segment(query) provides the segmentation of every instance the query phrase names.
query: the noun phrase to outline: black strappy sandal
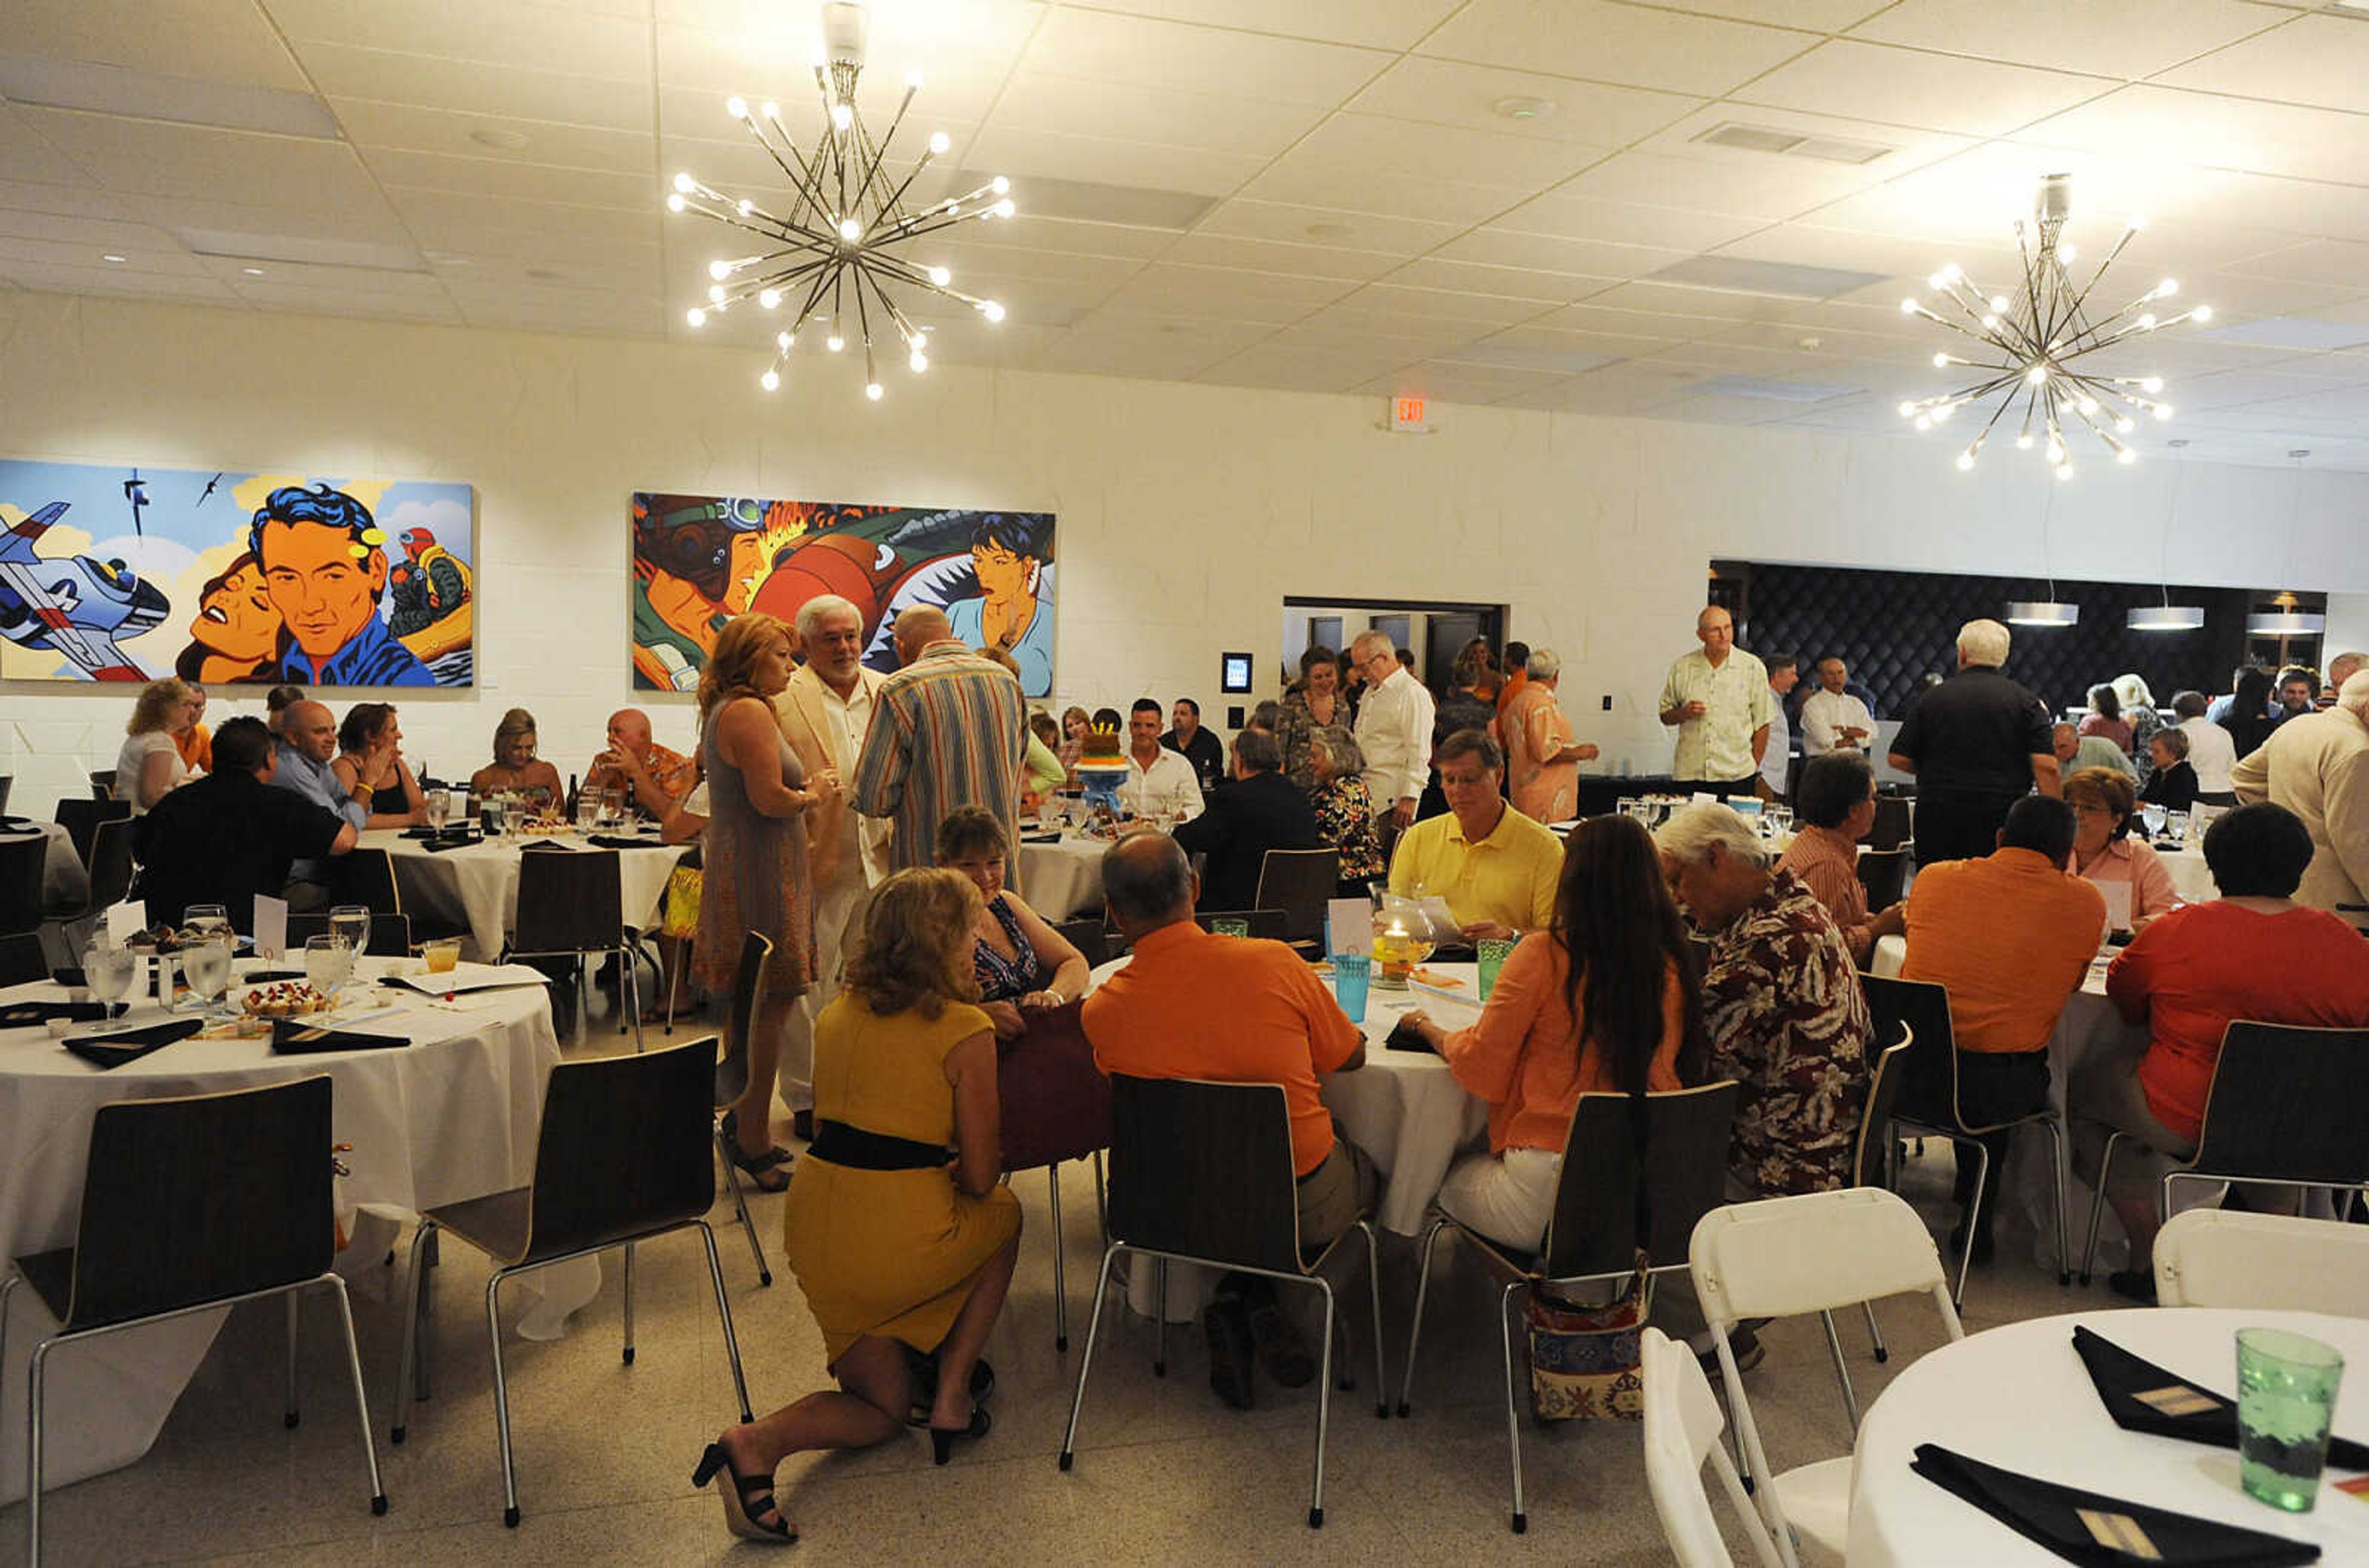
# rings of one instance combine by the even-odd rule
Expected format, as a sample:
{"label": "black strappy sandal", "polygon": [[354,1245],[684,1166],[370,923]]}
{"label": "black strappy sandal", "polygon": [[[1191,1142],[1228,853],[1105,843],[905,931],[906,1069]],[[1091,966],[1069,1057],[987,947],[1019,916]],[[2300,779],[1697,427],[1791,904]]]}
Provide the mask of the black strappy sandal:
{"label": "black strappy sandal", "polygon": [[[744,1476],[737,1471],[722,1443],[711,1443],[705,1449],[692,1480],[694,1486],[703,1488],[720,1474],[729,1477],[730,1486],[717,1488],[730,1532],[736,1537],[749,1540],[795,1544],[799,1538],[777,1505],[772,1475]],[[776,1515],[776,1523],[771,1526],[759,1522],[757,1516],[770,1509]]]}
{"label": "black strappy sandal", "polygon": [[984,1406],[975,1404],[972,1416],[966,1427],[951,1429],[929,1425],[934,1465],[943,1467],[950,1462],[954,1444],[957,1439],[973,1440],[983,1438],[991,1429],[991,1416]]}
{"label": "black strappy sandal", "polygon": [[[933,1354],[925,1356],[909,1351],[909,1361],[920,1395],[909,1411],[906,1425],[912,1429],[929,1429],[930,1408],[935,1399],[938,1368],[937,1356]],[[976,1361],[968,1379],[968,1391],[976,1406],[984,1404],[992,1392],[996,1381],[993,1367],[982,1356]]]}
{"label": "black strappy sandal", "polygon": [[[751,1185],[761,1192],[778,1193],[787,1189],[789,1173],[782,1168],[789,1164],[794,1158],[791,1150],[777,1145],[759,1154],[749,1154],[742,1150],[737,1136],[734,1113],[727,1110],[720,1123],[724,1145],[735,1167],[750,1178]],[[779,1181],[769,1181],[767,1176],[778,1174]]]}

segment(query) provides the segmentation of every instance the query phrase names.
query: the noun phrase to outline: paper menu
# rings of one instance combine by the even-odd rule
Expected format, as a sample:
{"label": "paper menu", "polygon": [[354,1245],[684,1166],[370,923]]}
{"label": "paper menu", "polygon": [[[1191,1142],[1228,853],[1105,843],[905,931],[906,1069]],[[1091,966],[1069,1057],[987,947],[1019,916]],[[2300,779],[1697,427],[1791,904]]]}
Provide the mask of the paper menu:
{"label": "paper menu", "polygon": [[446,972],[406,974],[387,977],[388,982],[434,996],[455,995],[498,988],[548,984],[548,976],[524,964],[490,965],[464,963]]}

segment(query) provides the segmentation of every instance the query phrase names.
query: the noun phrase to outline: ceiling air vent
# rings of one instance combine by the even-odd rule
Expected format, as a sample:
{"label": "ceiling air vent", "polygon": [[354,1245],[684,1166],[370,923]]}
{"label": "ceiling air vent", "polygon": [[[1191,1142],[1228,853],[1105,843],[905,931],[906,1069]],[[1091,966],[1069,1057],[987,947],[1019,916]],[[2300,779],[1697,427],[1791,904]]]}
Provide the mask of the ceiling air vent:
{"label": "ceiling air vent", "polygon": [[1840,137],[1814,135],[1790,129],[1729,121],[1708,130],[1692,138],[1695,142],[1765,154],[1804,157],[1825,162],[1857,166],[1868,165],[1898,149],[1891,145]]}

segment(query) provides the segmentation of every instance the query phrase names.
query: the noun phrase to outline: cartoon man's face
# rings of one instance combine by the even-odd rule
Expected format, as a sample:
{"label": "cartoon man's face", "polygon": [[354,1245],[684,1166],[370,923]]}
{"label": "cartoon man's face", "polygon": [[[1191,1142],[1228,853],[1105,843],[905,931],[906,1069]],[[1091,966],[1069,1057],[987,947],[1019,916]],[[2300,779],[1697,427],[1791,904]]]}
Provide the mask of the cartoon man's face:
{"label": "cartoon man's face", "polygon": [[261,660],[272,655],[282,619],[269,597],[260,570],[251,564],[243,567],[204,597],[199,615],[189,626],[193,640],[210,650],[241,660]]}
{"label": "cartoon man's face", "polygon": [[269,597],[301,649],[313,659],[327,658],[350,641],[375,614],[375,600],[386,581],[387,565],[383,550],[372,549],[358,560],[347,529],[310,523],[292,524],[274,521],[261,530],[260,551]]}

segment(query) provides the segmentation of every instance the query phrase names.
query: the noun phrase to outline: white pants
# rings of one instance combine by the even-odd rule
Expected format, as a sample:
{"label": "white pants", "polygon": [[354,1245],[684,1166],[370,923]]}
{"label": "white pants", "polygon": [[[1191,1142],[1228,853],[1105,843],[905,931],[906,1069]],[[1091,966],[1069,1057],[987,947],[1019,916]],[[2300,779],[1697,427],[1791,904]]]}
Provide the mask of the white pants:
{"label": "white pants", "polygon": [[793,1113],[813,1105],[811,1081],[815,1024],[824,1007],[839,993],[841,963],[860,934],[871,891],[860,869],[853,868],[834,884],[817,889],[815,906],[818,969],[814,983],[794,1003],[786,1022],[784,1044],[776,1070],[780,1099]]}
{"label": "white pants", "polygon": [[1562,1156],[1559,1151],[1513,1147],[1501,1156],[1484,1153],[1470,1155],[1456,1162],[1444,1181],[1437,1198],[1439,1207],[1463,1224],[1516,1252],[1527,1253],[1539,1248],[1553,1213]]}

